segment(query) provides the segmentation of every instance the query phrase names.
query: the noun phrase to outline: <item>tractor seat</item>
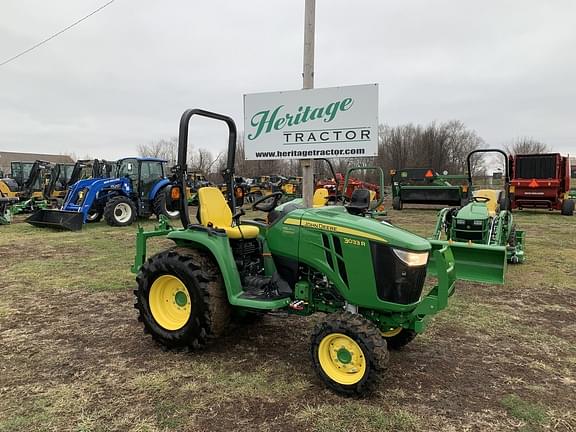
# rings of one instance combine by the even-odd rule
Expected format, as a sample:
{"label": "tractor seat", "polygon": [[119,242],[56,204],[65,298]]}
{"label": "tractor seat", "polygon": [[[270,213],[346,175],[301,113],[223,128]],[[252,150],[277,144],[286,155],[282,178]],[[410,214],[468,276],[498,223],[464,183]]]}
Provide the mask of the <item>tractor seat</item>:
{"label": "tractor seat", "polygon": [[255,226],[243,225],[233,226],[233,216],[229,206],[222,193],[217,187],[204,187],[198,190],[199,208],[199,220],[202,225],[226,230],[227,236],[231,239],[253,239],[257,237],[259,233],[259,228]]}
{"label": "tractor seat", "polygon": [[313,199],[313,208],[323,207],[327,204],[329,197],[329,191],[325,188],[319,188],[314,192]]}
{"label": "tractor seat", "polygon": [[473,192],[474,197],[480,197],[487,198],[489,201],[486,202],[486,206],[488,210],[489,215],[494,218],[499,209],[499,205],[502,194],[502,191],[498,190],[488,189],[483,189],[479,190]]}
{"label": "tractor seat", "polygon": [[371,200],[371,195],[369,189],[364,189],[358,188],[353,191],[350,202],[346,207],[347,210],[350,214],[357,215],[363,214],[365,212],[369,209]]}

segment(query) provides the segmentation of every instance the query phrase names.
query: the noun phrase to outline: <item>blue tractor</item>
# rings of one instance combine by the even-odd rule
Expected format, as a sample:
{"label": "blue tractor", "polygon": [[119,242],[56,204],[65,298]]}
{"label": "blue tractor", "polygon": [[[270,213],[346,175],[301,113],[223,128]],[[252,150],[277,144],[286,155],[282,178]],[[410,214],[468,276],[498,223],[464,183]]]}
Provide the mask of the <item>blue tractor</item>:
{"label": "blue tractor", "polygon": [[147,218],[154,214],[158,216],[163,215],[171,219],[179,217],[179,211],[169,211],[166,207],[165,186],[169,184],[165,170],[166,160],[154,158],[136,158],[132,157],[120,159],[116,164],[114,178],[94,178],[81,180],[72,185],[66,195],[64,203],[60,209],[43,209],[33,214],[26,221],[35,226],[56,228],[70,230],[80,230],[84,223],[96,222],[104,218],[110,226],[127,226],[132,224],[137,217]]}

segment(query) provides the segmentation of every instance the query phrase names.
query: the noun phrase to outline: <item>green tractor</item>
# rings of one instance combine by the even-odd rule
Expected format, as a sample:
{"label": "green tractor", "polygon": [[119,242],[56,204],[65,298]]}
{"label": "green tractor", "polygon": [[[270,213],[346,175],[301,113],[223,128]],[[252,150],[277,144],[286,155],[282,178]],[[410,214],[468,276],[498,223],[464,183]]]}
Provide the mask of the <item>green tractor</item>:
{"label": "green tractor", "polygon": [[[454,292],[457,271],[452,249],[458,245],[439,241],[434,243],[401,229],[365,216],[344,206],[329,206],[309,209],[290,201],[281,205],[282,191],[261,197],[252,204],[253,209],[269,213],[267,222],[242,220],[243,210],[236,207],[233,188],[237,133],[235,123],[230,117],[197,109],[185,111],[180,122],[178,161],[171,184],[166,191],[168,208],[179,211],[183,228],[175,229],[163,217],[156,230],[145,232],[142,227],[138,230],[135,261],[132,270],[136,274],[135,307],[146,332],[165,348],[200,348],[224,333],[233,316],[255,317],[274,311],[306,316],[320,312],[326,314],[314,328],[310,341],[310,356],[317,375],[330,389],[345,395],[362,394],[370,390],[379,379],[389,360],[388,349],[398,349],[409,343],[426,328],[431,316],[447,307],[449,298]],[[202,116],[225,122],[229,130],[227,167],[223,174],[227,185],[225,196],[217,187],[204,187],[199,190],[198,224],[191,221],[186,198],[186,161],[189,122],[192,116]],[[146,254],[147,239],[163,235],[174,242],[174,246],[148,258]],[[488,251],[500,257],[498,272],[503,275],[506,265],[504,248]],[[438,282],[423,293],[427,275],[436,275]]]}
{"label": "green tractor", "polygon": [[[525,258],[524,249],[525,231],[517,230],[510,207],[510,181],[508,157],[503,151],[496,149],[481,149],[470,152],[467,159],[469,190],[469,202],[458,208],[454,207],[441,210],[438,216],[434,234],[431,239],[439,241],[444,233],[448,241],[465,242],[506,248],[508,262],[515,263],[523,263]],[[504,190],[484,189],[475,189],[472,180],[471,159],[477,153],[498,153],[504,156],[505,164]]]}

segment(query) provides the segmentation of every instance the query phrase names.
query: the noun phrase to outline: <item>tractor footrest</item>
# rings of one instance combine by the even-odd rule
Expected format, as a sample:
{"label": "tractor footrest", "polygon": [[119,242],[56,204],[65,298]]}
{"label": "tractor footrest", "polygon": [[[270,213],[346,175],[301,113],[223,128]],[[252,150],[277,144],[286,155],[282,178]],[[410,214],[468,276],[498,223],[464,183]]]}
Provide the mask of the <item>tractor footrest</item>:
{"label": "tractor footrest", "polygon": [[260,300],[276,300],[284,298],[290,298],[288,295],[281,293],[264,289],[257,289],[253,290],[247,289],[238,297],[243,299]]}

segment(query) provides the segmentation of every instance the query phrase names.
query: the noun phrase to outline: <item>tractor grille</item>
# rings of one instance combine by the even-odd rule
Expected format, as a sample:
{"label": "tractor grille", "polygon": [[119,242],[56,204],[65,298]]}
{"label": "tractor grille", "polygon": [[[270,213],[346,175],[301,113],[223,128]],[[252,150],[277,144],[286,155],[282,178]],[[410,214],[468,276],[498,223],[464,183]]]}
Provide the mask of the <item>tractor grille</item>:
{"label": "tractor grille", "polygon": [[481,242],[484,237],[484,226],[483,221],[481,225],[475,224],[473,220],[458,219],[454,219],[455,227],[454,232],[455,238],[452,240],[460,241],[464,241]]}
{"label": "tractor grille", "polygon": [[426,266],[414,267],[409,267],[405,264],[395,255],[390,247],[380,243],[370,242],[372,256],[372,260],[376,281],[378,297],[384,301],[402,304],[410,304],[418,301],[421,295],[426,276]]}

